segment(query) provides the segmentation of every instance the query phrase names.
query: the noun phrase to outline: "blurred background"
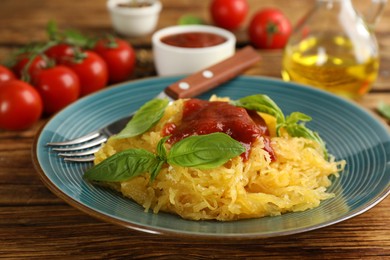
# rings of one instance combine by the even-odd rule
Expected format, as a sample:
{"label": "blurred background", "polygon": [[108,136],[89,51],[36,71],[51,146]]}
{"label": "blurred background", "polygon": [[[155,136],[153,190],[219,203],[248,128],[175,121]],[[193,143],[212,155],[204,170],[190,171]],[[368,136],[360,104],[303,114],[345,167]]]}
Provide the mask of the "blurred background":
{"label": "blurred background", "polygon": [[[0,12],[0,63],[4,63],[13,51],[31,42],[41,42],[47,40],[45,29],[48,21],[56,21],[60,29],[73,29],[89,36],[101,36],[108,33],[115,34],[110,19],[105,0],[62,1],[36,0],[23,1],[19,0],[2,0]],[[283,11],[293,26],[314,6],[316,0],[248,0],[250,11],[241,27],[233,31],[237,38],[237,46],[240,47],[249,44],[247,28],[251,18],[254,13],[265,7],[275,7]],[[211,0],[204,0],[200,1],[186,0],[177,1],[173,0],[161,0],[163,7],[156,30],[176,24],[183,15],[190,15],[200,18],[207,24],[213,24],[209,8]],[[379,76],[373,90],[378,91],[389,89],[388,83],[390,78],[390,62],[382,62],[390,59],[390,33],[388,29],[390,22],[390,5],[388,4],[379,22],[374,30],[379,44],[381,65]],[[132,44],[137,53],[137,64],[133,78],[147,77],[156,75],[152,65],[153,59],[151,52],[151,34],[145,36],[129,38],[120,36]],[[276,50],[259,50],[264,60],[269,65],[260,64],[260,68],[256,67],[246,74],[276,77],[280,78],[282,49]],[[370,0],[352,0],[356,9],[360,12],[367,10],[371,2]]]}

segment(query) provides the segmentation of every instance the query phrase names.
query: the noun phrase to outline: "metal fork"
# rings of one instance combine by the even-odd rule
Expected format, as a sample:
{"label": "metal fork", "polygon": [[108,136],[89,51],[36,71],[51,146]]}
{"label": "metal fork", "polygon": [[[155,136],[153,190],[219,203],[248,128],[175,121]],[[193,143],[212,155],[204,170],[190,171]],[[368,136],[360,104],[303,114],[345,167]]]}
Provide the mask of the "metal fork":
{"label": "metal fork", "polygon": [[[233,78],[252,65],[260,60],[259,55],[252,47],[248,46],[236,52],[236,53],[229,58],[206,69],[200,71],[176,82],[169,86],[155,98],[168,98],[174,100],[181,98],[189,98],[197,96]],[[65,161],[72,162],[90,162],[94,160],[94,153],[98,151],[101,145],[111,136],[120,132],[132,118],[132,114],[130,116],[119,120],[102,128],[75,139],[61,142],[50,142],[45,145],[52,147],[52,151],[57,152],[59,156],[64,158]]]}
{"label": "metal fork", "polygon": [[45,145],[53,147],[52,151],[58,152],[58,156],[63,157],[65,161],[76,162],[89,162],[94,160],[94,154],[100,149],[100,145],[107,141],[109,137],[120,132],[126,125],[132,116],[130,116],[121,119],[106,126],[98,130],[89,133],[85,135],[72,140],[61,142],[50,142]]}

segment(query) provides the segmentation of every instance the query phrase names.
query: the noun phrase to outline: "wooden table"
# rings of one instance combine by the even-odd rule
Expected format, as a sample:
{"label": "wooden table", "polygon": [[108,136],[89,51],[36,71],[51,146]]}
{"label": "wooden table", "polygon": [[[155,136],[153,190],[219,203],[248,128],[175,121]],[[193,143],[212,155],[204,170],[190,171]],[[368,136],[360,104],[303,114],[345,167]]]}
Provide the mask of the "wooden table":
{"label": "wooden table", "polygon": [[[338,224],[310,232],[290,236],[265,239],[237,241],[215,241],[195,239],[180,239],[142,233],[99,221],[68,205],[51,193],[42,183],[33,167],[31,156],[32,144],[38,130],[48,119],[44,118],[30,129],[20,132],[0,131],[0,258],[15,259],[32,259],[73,258],[81,259],[104,258],[122,258],[199,259],[218,258],[223,259],[236,258],[311,259],[315,258],[326,259],[390,259],[390,198],[386,199],[368,212]],[[60,28],[73,28],[90,35],[100,35],[113,32],[105,6],[105,0],[85,0],[81,1],[55,0],[2,0],[0,7],[0,61],[5,61],[12,51],[31,41],[42,41],[46,39],[44,29],[48,20],[56,20]],[[380,100],[390,103],[390,21],[390,6],[388,5],[383,17],[376,30],[381,52],[381,66],[379,78],[375,84],[373,89],[359,104],[376,114],[375,108]],[[158,26],[160,28],[175,24],[181,15],[191,13],[210,21],[207,6],[209,1],[196,1],[162,0],[164,7]],[[294,24],[309,8],[314,1],[266,0],[262,1],[250,0],[251,13],[265,6],[276,6],[283,10]],[[139,62],[134,78],[155,76],[151,54],[150,36],[145,37],[129,39],[137,51]],[[258,50],[264,61],[245,74],[280,77],[281,51],[272,51]],[[247,44],[246,30],[242,29],[235,32],[238,39],[238,48]],[[364,1],[359,1],[358,6],[362,11],[366,7]],[[384,124],[390,124],[381,118]]]}

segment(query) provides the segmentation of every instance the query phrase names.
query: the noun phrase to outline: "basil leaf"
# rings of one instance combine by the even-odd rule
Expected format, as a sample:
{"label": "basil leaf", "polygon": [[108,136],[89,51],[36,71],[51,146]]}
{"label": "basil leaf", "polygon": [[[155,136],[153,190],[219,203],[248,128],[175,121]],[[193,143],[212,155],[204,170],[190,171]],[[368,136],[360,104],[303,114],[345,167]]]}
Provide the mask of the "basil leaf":
{"label": "basil leaf", "polygon": [[127,138],[136,136],[142,134],[147,131],[152,127],[157,124],[164,114],[166,108],[169,102],[168,99],[154,99],[144,104],[138,111],[137,111],[133,117],[128,123],[124,129],[113,138],[120,139]]}
{"label": "basil leaf", "polygon": [[91,168],[85,172],[84,177],[85,179],[93,181],[103,181],[112,182],[123,181],[139,175],[146,172],[153,172],[160,162],[158,158],[154,154],[142,149],[130,149],[117,153]]}
{"label": "basil leaf", "polygon": [[[299,112],[293,112],[288,116],[286,117],[286,121],[281,123],[277,124],[276,129],[277,136],[280,136],[280,129],[284,127],[285,128],[286,128],[295,124],[298,124],[299,120],[300,121],[306,122],[311,121],[312,118],[309,116],[303,113]],[[291,133],[290,134],[291,136],[295,136]],[[304,127],[304,124],[301,125]],[[303,136],[298,136],[301,137]]]}
{"label": "basil leaf", "polygon": [[303,113],[299,112],[294,112],[287,116],[286,119],[286,124],[295,124],[299,122],[299,121],[308,122],[312,120],[313,119],[309,116]]}
{"label": "basil leaf", "polygon": [[191,136],[181,140],[172,146],[167,158],[167,162],[170,164],[186,167],[194,167],[200,169],[209,169],[217,167],[225,163],[230,159],[239,155],[245,151],[244,146],[239,142],[235,140],[228,135],[223,133],[213,133],[207,135]]}
{"label": "basil leaf", "polygon": [[381,115],[388,119],[389,121],[390,119],[390,105],[386,104],[383,101],[379,103],[377,108]]}
{"label": "basil leaf", "polygon": [[282,111],[272,99],[266,95],[260,94],[256,94],[258,95],[253,95],[242,98],[231,102],[233,105],[251,110],[255,110],[255,111],[264,113],[269,114],[275,117],[278,123],[284,122],[285,119]]}

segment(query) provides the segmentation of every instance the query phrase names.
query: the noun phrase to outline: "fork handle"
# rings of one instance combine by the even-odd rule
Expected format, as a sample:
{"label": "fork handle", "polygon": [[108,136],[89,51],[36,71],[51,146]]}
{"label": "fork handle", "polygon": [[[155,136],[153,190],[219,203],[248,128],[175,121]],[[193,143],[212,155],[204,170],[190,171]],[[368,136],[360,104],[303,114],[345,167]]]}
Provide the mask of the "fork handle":
{"label": "fork handle", "polygon": [[165,93],[174,99],[187,98],[194,97],[214,88],[223,83],[235,77],[248,68],[260,60],[260,55],[250,46],[248,46],[238,51],[232,56],[230,58],[226,59],[221,62],[200,71],[176,82],[166,88]]}

